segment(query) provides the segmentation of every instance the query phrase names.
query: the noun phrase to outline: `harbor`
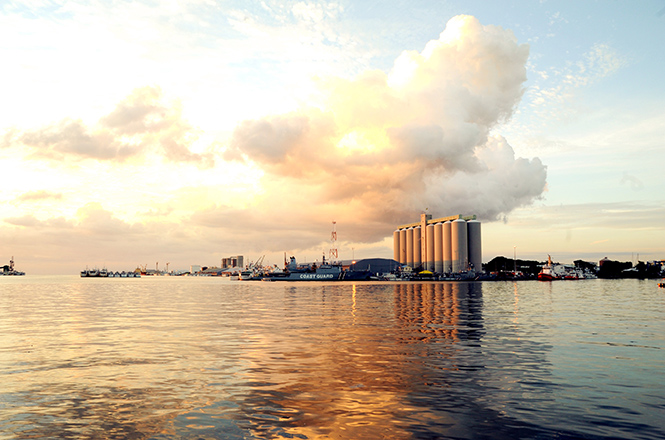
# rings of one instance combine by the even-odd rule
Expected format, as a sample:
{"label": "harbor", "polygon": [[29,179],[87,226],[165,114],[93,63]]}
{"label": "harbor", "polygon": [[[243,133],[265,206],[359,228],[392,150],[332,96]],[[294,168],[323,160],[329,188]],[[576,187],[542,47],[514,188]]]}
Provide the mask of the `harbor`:
{"label": "harbor", "polygon": [[133,271],[120,271],[122,272],[114,271],[110,271],[105,268],[99,269],[85,269],[80,272],[80,277],[85,278],[141,278],[141,272],[137,270]]}

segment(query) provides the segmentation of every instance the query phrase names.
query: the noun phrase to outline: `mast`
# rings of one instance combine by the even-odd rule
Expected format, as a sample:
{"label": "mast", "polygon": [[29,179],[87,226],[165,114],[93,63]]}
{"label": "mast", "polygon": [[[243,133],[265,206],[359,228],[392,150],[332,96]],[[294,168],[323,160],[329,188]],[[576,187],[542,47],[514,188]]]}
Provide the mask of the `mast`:
{"label": "mast", "polygon": [[337,238],[336,225],[336,221],[332,221],[333,229],[332,227],[331,240],[331,247],[329,253],[329,258],[332,262],[334,258],[338,258],[338,251],[336,245]]}

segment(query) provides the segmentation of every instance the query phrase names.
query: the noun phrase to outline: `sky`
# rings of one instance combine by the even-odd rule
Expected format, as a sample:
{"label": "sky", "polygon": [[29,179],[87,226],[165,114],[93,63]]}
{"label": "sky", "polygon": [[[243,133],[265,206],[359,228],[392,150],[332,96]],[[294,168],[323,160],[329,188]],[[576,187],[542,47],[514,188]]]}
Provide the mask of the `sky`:
{"label": "sky", "polygon": [[222,258],[237,255],[282,266],[285,253],[312,263],[336,247],[339,259],[392,258],[392,233],[398,225],[418,221],[423,211],[438,217],[475,214],[482,223],[484,263],[499,255],[565,262],[606,258],[632,262],[665,259],[665,80],[665,1],[337,1],[58,1],[0,2],[0,264],[14,257],[17,269],[33,274],[74,274],[88,266],[130,271],[140,265],[186,271],[191,265],[220,266]]}

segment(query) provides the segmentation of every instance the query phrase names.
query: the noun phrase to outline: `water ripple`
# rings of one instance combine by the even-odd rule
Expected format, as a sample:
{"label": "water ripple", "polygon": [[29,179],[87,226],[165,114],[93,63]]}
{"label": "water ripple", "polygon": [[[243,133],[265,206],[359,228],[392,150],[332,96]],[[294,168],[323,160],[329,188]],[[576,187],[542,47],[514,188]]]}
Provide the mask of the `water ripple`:
{"label": "water ripple", "polygon": [[662,416],[665,405],[663,342],[665,309],[661,298],[637,280],[566,283],[310,283],[236,283],[221,279],[163,278],[128,280],[81,280],[70,277],[28,277],[0,285],[0,439],[44,438],[135,439],[376,439],[610,439],[665,438]]}

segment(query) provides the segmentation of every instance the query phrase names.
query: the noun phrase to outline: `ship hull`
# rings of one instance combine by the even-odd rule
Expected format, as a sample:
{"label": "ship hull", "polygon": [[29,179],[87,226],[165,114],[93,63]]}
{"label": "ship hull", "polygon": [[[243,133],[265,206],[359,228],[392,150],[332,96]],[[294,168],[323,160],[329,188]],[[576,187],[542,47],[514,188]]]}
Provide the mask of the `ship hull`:
{"label": "ship hull", "polygon": [[270,277],[271,280],[278,281],[336,281],[340,280],[340,273],[291,273],[281,276],[276,276]]}

